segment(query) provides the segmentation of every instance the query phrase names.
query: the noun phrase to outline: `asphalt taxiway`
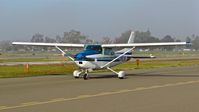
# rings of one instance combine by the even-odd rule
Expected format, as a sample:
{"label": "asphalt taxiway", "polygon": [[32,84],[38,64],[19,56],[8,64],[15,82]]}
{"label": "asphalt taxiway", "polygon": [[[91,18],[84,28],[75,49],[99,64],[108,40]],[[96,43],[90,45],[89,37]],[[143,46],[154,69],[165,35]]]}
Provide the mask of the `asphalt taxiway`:
{"label": "asphalt taxiway", "polygon": [[195,112],[199,111],[199,66],[191,66],[187,67],[177,67],[149,69],[139,70],[127,71],[127,76],[124,80],[117,79],[117,77],[110,73],[101,73],[93,74],[89,80],[75,79],[71,76],[61,75],[63,76],[48,76],[36,77],[16,78],[12,78],[0,79],[0,112],[133,112],[180,112]]}

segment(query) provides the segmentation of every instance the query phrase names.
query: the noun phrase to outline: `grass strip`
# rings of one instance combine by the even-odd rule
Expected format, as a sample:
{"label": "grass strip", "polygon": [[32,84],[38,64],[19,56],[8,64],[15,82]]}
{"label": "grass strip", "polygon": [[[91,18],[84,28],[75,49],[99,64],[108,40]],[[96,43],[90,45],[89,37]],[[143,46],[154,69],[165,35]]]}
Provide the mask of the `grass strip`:
{"label": "grass strip", "polygon": [[[10,66],[0,66],[0,78],[19,77],[26,77],[35,76],[54,75],[63,75],[72,74],[73,71],[79,68],[74,64],[51,64],[49,65],[29,65],[29,69],[27,71],[26,66],[22,65]],[[118,71],[120,70],[124,70],[143,69],[158,68],[167,67],[171,67],[188,66],[199,65],[199,59],[172,59],[170,60],[148,60],[140,61],[140,65],[138,67],[135,62],[136,61],[130,61],[119,65],[114,67],[113,69]],[[105,71],[107,70],[99,70],[97,71],[94,72],[100,72]]]}

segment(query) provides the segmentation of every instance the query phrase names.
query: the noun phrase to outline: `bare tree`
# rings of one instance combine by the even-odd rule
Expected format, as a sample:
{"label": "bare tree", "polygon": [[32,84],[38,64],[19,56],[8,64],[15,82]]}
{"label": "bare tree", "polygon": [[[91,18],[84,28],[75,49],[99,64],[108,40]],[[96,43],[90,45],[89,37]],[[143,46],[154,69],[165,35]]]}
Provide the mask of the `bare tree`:
{"label": "bare tree", "polygon": [[58,35],[57,35],[55,40],[56,40],[57,43],[61,43],[62,42],[62,38]]}
{"label": "bare tree", "polygon": [[109,37],[103,37],[102,40],[102,44],[109,44],[113,43],[112,39]]}
{"label": "bare tree", "polygon": [[193,45],[192,45],[194,49],[199,50],[199,36],[195,36],[195,38],[192,42]]}
{"label": "bare tree", "polygon": [[50,38],[46,36],[45,38],[45,42],[48,43],[55,43],[57,41],[55,39],[51,38]]}
{"label": "bare tree", "polygon": [[44,42],[44,38],[43,37],[45,36],[39,33],[37,33],[33,35],[31,41],[32,42]]}
{"label": "bare tree", "polygon": [[84,43],[82,42],[86,40],[86,36],[82,35],[80,31],[72,30],[69,32],[64,32],[63,42],[68,43]]}
{"label": "bare tree", "polygon": [[121,36],[117,38],[115,38],[114,43],[127,43],[128,40],[131,33],[131,31],[129,30],[121,34]]}

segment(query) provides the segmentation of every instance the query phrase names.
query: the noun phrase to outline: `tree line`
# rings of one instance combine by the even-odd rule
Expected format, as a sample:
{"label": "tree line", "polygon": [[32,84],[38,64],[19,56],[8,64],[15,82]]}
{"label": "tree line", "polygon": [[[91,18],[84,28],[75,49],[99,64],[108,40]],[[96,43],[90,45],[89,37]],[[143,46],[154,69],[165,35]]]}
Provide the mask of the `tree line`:
{"label": "tree line", "polygon": [[[38,33],[34,34],[30,40],[30,42],[36,42],[55,43],[75,43],[92,44],[102,44],[121,43],[125,43],[128,41],[131,31],[129,30],[124,32],[118,37],[112,38],[114,37],[103,37],[102,36],[101,41],[97,41],[86,36],[79,31],[75,30],[70,30],[72,31],[65,32],[64,31],[63,36],[57,35],[56,37],[52,38],[51,38],[40,33]],[[173,37],[169,35],[167,35],[162,38],[154,37],[149,30],[145,31],[135,31],[135,36],[134,41],[135,43],[139,43],[158,42],[181,42],[182,40]],[[13,47],[9,41],[5,41],[0,43],[0,50],[3,51],[8,51],[22,49],[27,49],[25,50],[31,49],[30,47],[18,46]],[[192,43],[192,47],[191,45],[189,48],[197,50],[199,50],[199,36],[197,35],[192,35],[187,37],[186,36],[186,41]],[[164,47],[164,49],[171,50],[174,48],[172,47]]]}
{"label": "tree line", "polygon": [[[128,40],[131,32],[130,30],[125,32],[121,34],[121,36],[115,38],[109,37],[102,37],[102,40],[100,41],[96,41],[87,37],[88,36],[82,35],[80,31],[72,30],[68,32],[64,32],[64,33],[63,37],[62,37],[58,35],[54,38],[51,38],[47,36],[42,35],[44,34],[37,33],[33,35],[30,41],[33,42],[38,42],[55,43],[85,43],[83,44],[92,43],[100,43],[104,44],[117,43],[126,43]],[[169,35],[166,35],[164,38],[160,39],[151,35],[151,33],[149,30],[145,32],[137,31],[135,33],[135,40],[133,40],[137,43],[157,42],[173,42],[177,40],[173,38]],[[178,40],[176,41],[180,41],[182,40]]]}

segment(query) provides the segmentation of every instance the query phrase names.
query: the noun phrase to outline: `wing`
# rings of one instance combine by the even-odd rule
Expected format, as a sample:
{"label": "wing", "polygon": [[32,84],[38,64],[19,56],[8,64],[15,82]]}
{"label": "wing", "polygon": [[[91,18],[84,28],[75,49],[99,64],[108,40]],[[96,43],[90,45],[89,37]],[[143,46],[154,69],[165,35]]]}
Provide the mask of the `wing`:
{"label": "wing", "polygon": [[180,46],[184,45],[188,45],[191,43],[183,42],[161,42],[159,43],[134,43],[120,44],[102,44],[102,47],[105,48],[124,48],[139,47],[148,47],[163,46],[178,46],[182,45]]}
{"label": "wing", "polygon": [[23,45],[38,46],[43,46],[54,47],[58,46],[56,47],[67,47],[80,48],[84,47],[84,44],[77,44],[63,43],[41,43],[27,42],[12,42],[13,45]]}

